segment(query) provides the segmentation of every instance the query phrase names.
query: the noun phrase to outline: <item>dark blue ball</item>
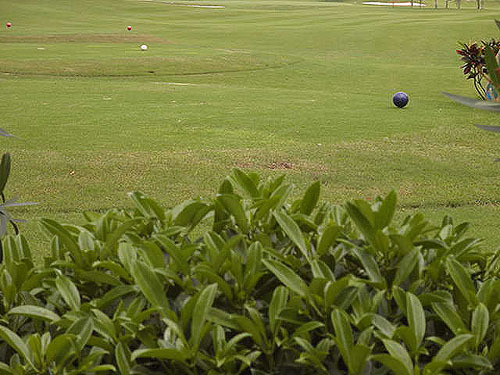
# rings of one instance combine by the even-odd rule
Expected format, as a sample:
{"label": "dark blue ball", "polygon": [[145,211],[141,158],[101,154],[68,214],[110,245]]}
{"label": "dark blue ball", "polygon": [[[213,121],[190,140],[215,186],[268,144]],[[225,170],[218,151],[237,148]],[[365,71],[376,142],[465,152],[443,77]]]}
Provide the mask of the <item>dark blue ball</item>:
{"label": "dark blue ball", "polygon": [[394,105],[400,108],[402,108],[404,107],[408,104],[409,98],[407,94],[403,92],[397,92],[393,97],[393,101]]}

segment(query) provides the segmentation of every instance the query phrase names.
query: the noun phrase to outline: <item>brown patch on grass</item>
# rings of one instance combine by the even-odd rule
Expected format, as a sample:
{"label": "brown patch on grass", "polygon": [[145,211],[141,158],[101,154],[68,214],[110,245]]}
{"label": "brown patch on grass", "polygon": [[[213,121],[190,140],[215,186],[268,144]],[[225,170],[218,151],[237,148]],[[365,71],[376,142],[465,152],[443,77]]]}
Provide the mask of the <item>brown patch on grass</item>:
{"label": "brown patch on grass", "polygon": [[109,34],[60,34],[38,35],[4,35],[0,36],[0,43],[104,43],[151,42],[166,44],[170,41],[151,35],[145,34],[127,34],[111,33]]}
{"label": "brown patch on grass", "polygon": [[268,166],[269,169],[274,169],[272,170],[281,169],[294,169],[295,165],[295,164],[290,162],[284,161],[272,161]]}

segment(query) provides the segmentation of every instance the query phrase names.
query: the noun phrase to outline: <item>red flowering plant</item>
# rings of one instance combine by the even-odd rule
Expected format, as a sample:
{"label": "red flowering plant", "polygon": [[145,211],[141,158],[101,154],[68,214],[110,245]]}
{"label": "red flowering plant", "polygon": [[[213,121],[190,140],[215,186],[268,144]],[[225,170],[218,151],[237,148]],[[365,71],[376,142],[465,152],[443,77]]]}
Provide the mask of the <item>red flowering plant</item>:
{"label": "red flowering plant", "polygon": [[476,91],[482,100],[489,98],[494,98],[495,96],[488,92],[488,86],[485,87],[484,82],[487,85],[492,82],[489,76],[486,61],[486,51],[490,48],[493,55],[496,56],[500,50],[500,42],[492,38],[488,43],[483,41],[479,43],[476,42],[468,44],[464,43],[460,43],[461,49],[457,49],[456,53],[461,56],[461,60],[463,64],[461,68],[467,79],[473,80],[473,84]]}
{"label": "red flowering plant", "polygon": [[[482,100],[475,99],[447,93],[442,93],[458,103],[471,107],[496,112],[500,112],[500,69],[499,64],[500,52],[500,42],[493,39],[489,42],[481,42],[481,46],[475,43],[468,45],[462,44],[463,48],[457,51],[464,63],[461,68],[468,79],[473,79],[475,88]],[[500,126],[482,125],[476,124],[476,126],[484,130],[500,133]],[[500,30],[500,21],[496,19],[496,25]],[[485,88],[483,82],[487,84]],[[483,99],[490,99],[487,101]],[[500,158],[496,160],[500,161]]]}

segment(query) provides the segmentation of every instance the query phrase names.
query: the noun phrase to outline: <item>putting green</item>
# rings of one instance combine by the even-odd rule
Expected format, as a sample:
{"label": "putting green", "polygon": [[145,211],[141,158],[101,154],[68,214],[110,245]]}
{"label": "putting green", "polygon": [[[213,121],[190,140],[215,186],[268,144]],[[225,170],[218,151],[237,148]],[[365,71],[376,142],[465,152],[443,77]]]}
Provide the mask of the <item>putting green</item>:
{"label": "putting green", "polygon": [[[0,47],[7,57],[0,58],[0,73],[27,75],[109,77],[151,75],[181,75],[204,74],[258,70],[269,68],[277,68],[300,61],[299,59],[270,53],[256,52],[251,50],[212,48],[200,46],[180,46],[171,44],[160,38],[139,35],[125,36],[118,34],[76,34],[74,35],[51,35],[44,37],[30,36],[11,36],[0,38]],[[139,47],[142,44],[151,45],[147,51],[141,51]],[[74,49],[78,49],[77,55]]]}

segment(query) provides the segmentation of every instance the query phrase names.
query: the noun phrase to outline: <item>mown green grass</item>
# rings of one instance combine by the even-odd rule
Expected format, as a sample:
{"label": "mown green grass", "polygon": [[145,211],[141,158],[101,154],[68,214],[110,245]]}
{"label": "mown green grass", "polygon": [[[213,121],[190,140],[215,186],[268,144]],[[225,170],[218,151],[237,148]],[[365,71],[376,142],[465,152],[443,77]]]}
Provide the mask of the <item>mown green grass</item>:
{"label": "mown green grass", "polygon": [[[445,213],[473,224],[473,234],[486,237],[488,246],[495,246],[500,240],[497,224],[500,217],[499,166],[492,161],[499,155],[499,137],[473,128],[472,123],[498,124],[498,116],[456,105],[440,94],[444,90],[473,97],[473,88],[462,78],[455,50],[457,42],[491,38],[498,33],[493,21],[500,8],[498,2],[487,2],[485,11],[477,12],[469,2],[464,10],[380,8],[351,3],[307,1],[220,1],[191,3],[225,5],[224,9],[203,9],[159,2],[104,0],[79,2],[60,0],[27,0],[22,2],[0,1],[1,22],[12,21],[13,29],[0,29],[0,125],[20,138],[2,140],[4,149],[12,152],[14,167],[8,195],[42,203],[25,210],[16,210],[19,216],[34,219],[45,216],[72,221],[79,220],[82,210],[104,210],[113,206],[129,207],[126,192],[140,189],[168,206],[190,197],[213,194],[220,181],[234,166],[267,174],[285,173],[301,189],[317,178],[323,182],[323,197],[339,203],[352,198],[371,198],[395,188],[400,198],[400,216],[420,209],[437,222]],[[402,89],[410,94],[410,106],[400,111],[391,105],[391,94]],[[42,252],[45,247],[33,221],[23,228]],[[142,53],[138,47],[145,42],[150,49]],[[130,23],[134,31],[124,30]]]}

